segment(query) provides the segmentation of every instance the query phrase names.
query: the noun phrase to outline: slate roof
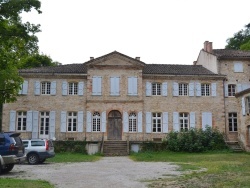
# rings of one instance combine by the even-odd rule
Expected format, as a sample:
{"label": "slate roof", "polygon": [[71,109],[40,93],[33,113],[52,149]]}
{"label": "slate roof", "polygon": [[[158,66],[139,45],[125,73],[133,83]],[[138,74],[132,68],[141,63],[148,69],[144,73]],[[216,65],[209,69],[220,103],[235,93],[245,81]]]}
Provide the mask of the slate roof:
{"label": "slate roof", "polygon": [[250,51],[237,50],[225,49],[214,49],[212,52],[212,54],[216,55],[219,58],[250,58]]}
{"label": "slate roof", "polygon": [[179,65],[161,64],[147,64],[144,66],[143,73],[144,74],[156,74],[175,75],[218,75],[212,72],[200,65]]}

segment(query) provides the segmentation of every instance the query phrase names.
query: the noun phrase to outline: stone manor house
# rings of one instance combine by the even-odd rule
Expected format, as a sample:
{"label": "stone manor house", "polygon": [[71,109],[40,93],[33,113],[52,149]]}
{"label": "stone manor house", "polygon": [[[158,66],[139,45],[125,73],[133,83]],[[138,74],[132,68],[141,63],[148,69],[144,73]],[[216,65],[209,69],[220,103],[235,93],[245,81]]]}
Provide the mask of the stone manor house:
{"label": "stone manor house", "polygon": [[133,58],[115,51],[103,56],[96,58],[91,57],[89,61],[79,64],[60,65],[53,67],[43,67],[19,70],[20,74],[24,79],[17,102],[4,104],[3,109],[3,131],[20,131],[22,138],[44,138],[60,140],[86,140],[89,144],[89,152],[103,151],[103,143],[110,141],[117,143],[122,141],[129,145],[131,150],[138,151],[140,143],[146,141],[162,141],[170,131],[181,131],[193,128],[217,127],[220,131],[225,133],[225,139],[229,142],[238,142],[244,150],[250,151],[250,52],[237,50],[213,49],[211,42],[206,41],[195,62],[191,65],[149,64],[142,62],[139,57]]}

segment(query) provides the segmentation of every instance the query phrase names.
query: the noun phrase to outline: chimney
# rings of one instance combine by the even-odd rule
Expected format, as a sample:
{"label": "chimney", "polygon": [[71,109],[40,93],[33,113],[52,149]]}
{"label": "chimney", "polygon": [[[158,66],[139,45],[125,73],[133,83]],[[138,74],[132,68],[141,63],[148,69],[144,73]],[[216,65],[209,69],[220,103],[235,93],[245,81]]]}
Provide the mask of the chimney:
{"label": "chimney", "polygon": [[197,61],[193,61],[193,65],[196,65],[197,63]]}
{"label": "chimney", "polygon": [[212,53],[213,47],[212,46],[212,42],[208,42],[207,45],[207,52]]}
{"label": "chimney", "polygon": [[135,59],[140,61],[140,57],[136,57]]}
{"label": "chimney", "polygon": [[93,60],[94,58],[95,57],[90,57],[90,60]]}
{"label": "chimney", "polygon": [[206,41],[204,43],[204,49],[203,47],[204,51],[207,51],[207,44],[210,42]]}

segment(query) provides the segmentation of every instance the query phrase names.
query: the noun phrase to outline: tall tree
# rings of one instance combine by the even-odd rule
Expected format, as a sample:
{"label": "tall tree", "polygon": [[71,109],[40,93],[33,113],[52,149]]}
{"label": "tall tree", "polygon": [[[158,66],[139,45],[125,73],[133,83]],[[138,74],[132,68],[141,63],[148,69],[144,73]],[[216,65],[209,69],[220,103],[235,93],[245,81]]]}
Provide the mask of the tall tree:
{"label": "tall tree", "polygon": [[240,50],[238,49],[245,50],[250,50],[250,22],[249,24],[245,25],[245,29],[243,29],[234,34],[235,35],[231,38],[228,38],[226,42],[227,42],[227,45],[224,47],[227,49],[233,49]]}

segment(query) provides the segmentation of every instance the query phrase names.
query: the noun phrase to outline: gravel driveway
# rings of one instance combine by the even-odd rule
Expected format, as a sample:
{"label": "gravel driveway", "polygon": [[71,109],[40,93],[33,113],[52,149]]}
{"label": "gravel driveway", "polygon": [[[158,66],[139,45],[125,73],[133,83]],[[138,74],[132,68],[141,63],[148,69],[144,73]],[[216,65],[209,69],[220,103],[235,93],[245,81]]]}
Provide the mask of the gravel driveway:
{"label": "gravel driveway", "polygon": [[104,157],[101,160],[94,162],[66,163],[67,164],[59,163],[46,163],[39,165],[34,165],[34,166],[26,164],[16,165],[10,173],[0,176],[0,178],[9,177],[13,178],[30,179],[40,179],[48,181],[54,185],[59,188],[128,188],[143,188],[147,186],[146,180],[151,180],[161,178],[169,176],[177,176],[181,174],[178,170],[176,172],[177,166],[169,163],[163,162],[135,162],[127,157]]}

